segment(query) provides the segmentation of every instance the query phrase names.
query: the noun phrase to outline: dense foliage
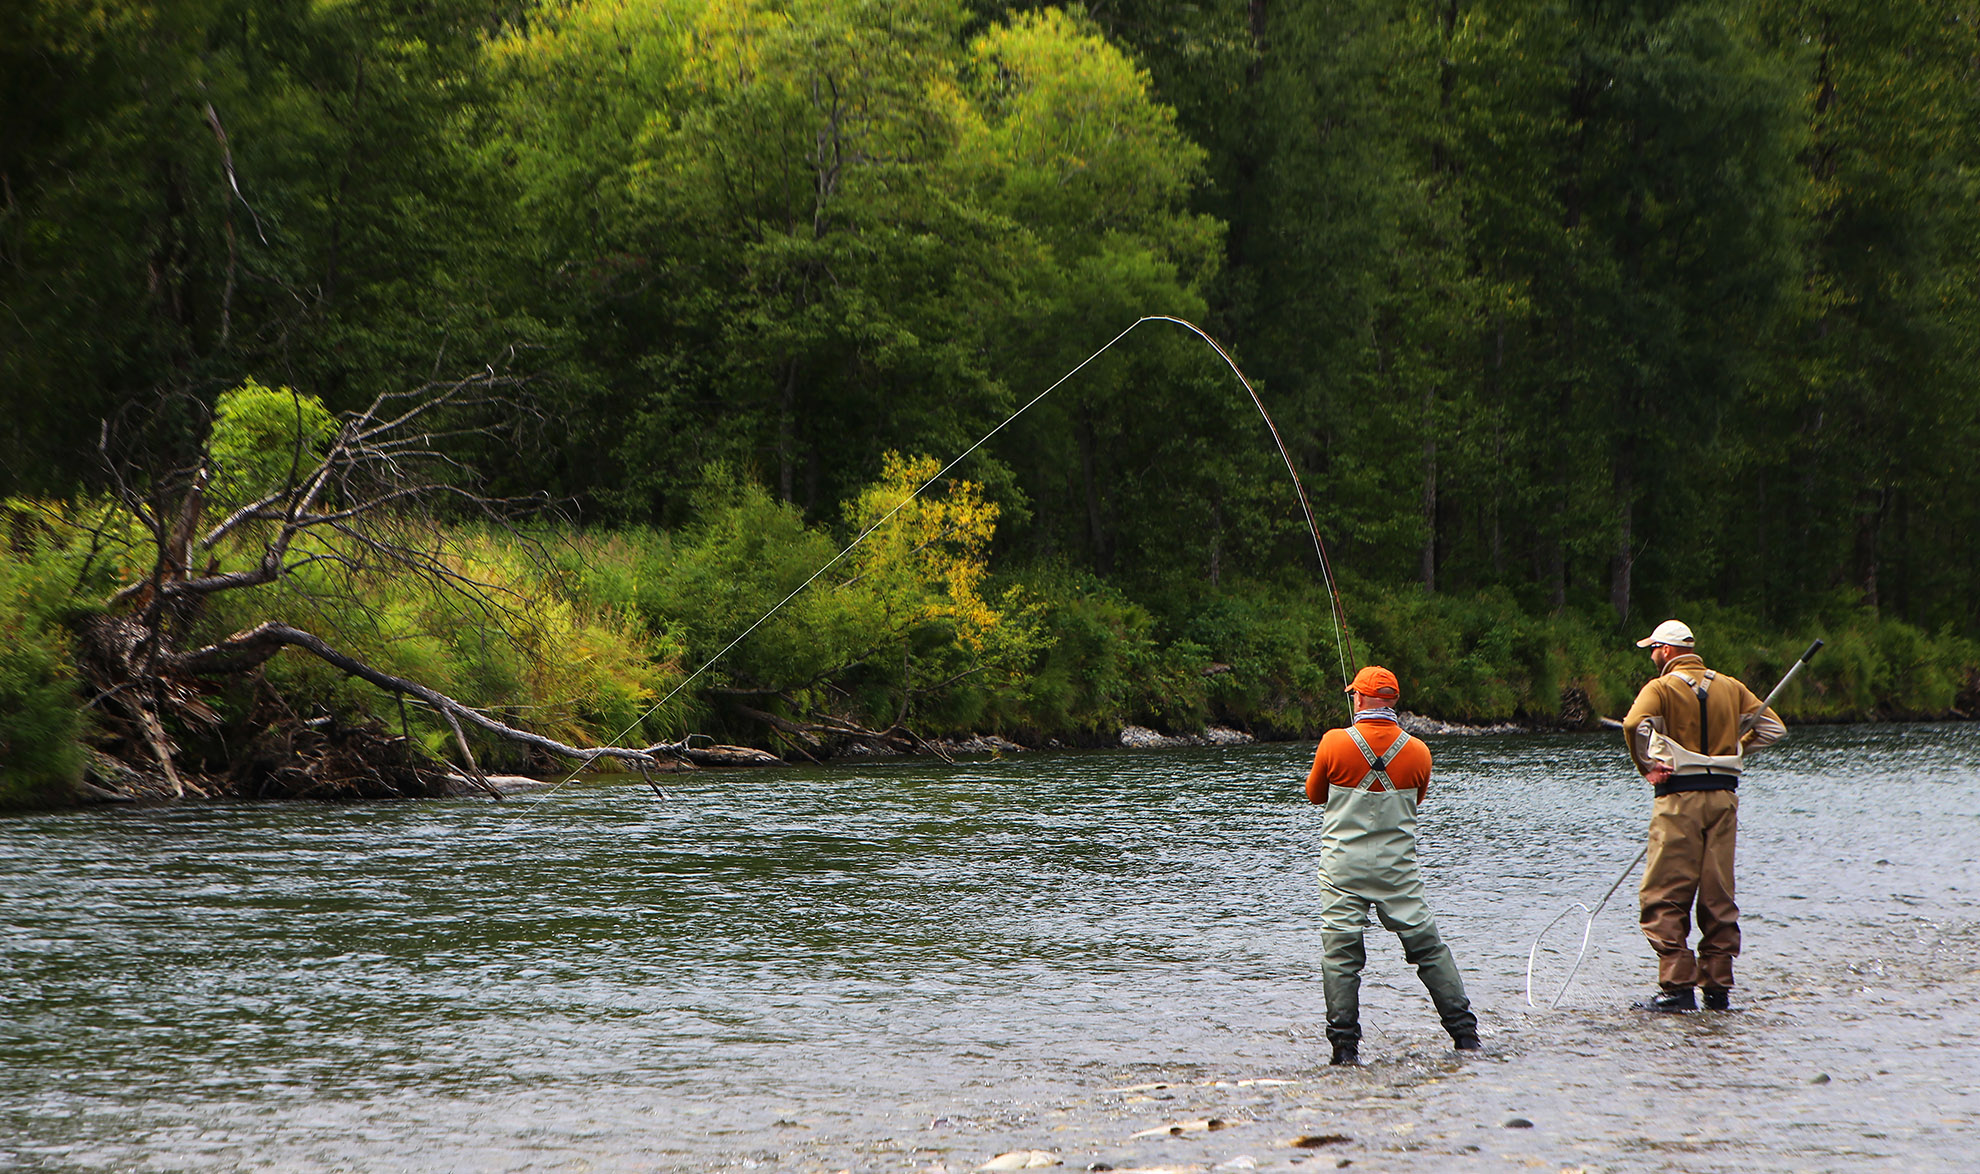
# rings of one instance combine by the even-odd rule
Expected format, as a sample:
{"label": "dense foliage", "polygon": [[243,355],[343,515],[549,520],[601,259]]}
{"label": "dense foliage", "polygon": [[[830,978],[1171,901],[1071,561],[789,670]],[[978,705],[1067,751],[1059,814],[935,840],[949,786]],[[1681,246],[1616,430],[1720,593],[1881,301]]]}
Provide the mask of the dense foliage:
{"label": "dense foliage", "polygon": [[15,556],[0,560],[0,805],[52,800],[66,796],[82,776],[84,760],[80,737],[84,728],[76,675],[71,664],[62,613],[69,583],[64,582],[65,561],[46,552],[38,535],[17,532]]}
{"label": "dense foliage", "polygon": [[[717,650],[884,507],[1148,313],[1204,323],[1258,384],[1313,492],[1364,653],[1396,664],[1426,709],[1452,717],[1549,716],[1577,688],[1604,713],[1618,708],[1642,666],[1622,641],[1667,614],[1719,625],[1727,667],[1767,676],[1805,633],[1837,636],[1809,714],[1943,713],[1970,702],[1980,633],[1980,42],[1972,0],[1148,0],[1090,10],[988,0],[20,0],[0,7],[0,489],[60,515],[101,491],[100,423],[187,402],[157,460],[197,451],[214,410],[255,449],[254,429],[327,427],[335,412],[500,354],[534,371],[539,424],[524,445],[462,446],[502,490],[568,502],[584,523],[550,543],[462,528],[457,555],[544,604],[508,652],[468,655],[437,600],[372,584],[316,618],[481,702],[606,738],[663,681]],[[1338,650],[1303,521],[1258,419],[1220,359],[1168,327],[1143,327],[992,438],[890,540],[798,605],[659,720],[754,734],[736,713],[835,706],[881,724],[912,712],[932,732],[992,727],[1072,738],[1136,720],[1308,733],[1332,714]],[[46,532],[14,534],[0,602],[0,700],[11,760],[48,780],[72,775],[78,725],[46,700],[74,690],[64,675],[62,615],[102,603],[82,587],[54,600]],[[242,477],[280,477],[283,454],[219,453]],[[582,672],[552,665],[570,645],[615,651]],[[313,419],[255,423],[282,404],[320,404]]]}

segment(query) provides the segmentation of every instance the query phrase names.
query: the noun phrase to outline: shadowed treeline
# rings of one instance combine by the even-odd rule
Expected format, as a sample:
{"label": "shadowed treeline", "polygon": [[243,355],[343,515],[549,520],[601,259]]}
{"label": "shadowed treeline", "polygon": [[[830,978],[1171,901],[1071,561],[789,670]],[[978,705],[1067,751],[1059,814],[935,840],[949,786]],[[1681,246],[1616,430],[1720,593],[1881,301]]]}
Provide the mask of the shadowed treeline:
{"label": "shadowed treeline", "polygon": [[[197,468],[220,394],[260,381],[337,412],[486,365],[520,379],[517,419],[443,446],[486,497],[558,502],[557,542],[517,541],[504,589],[526,580],[614,633],[611,703],[552,710],[557,728],[591,735],[753,620],[741,584],[813,570],[900,471],[961,450],[1143,313],[1189,317],[1231,346],[1285,432],[1344,576],[1358,647],[1410,674],[1425,708],[1450,718],[1555,717],[1566,689],[1607,713],[1645,671],[1621,638],[1682,611],[1732,669],[1763,676],[1817,633],[1834,637],[1806,711],[1831,716],[1944,713],[1970,705],[1980,619],[1980,354],[1975,6],[1866,0],[1096,3],[1088,10],[920,0],[445,0],[419,5],[299,0],[27,0],[0,11],[0,469],[12,498],[0,723],[73,748],[69,630],[127,585],[48,519],[103,518],[108,468]],[[906,738],[992,726],[1062,739],[1103,737],[1123,720],[1308,734],[1332,714],[1334,644],[1297,509],[1265,436],[1206,347],[1153,333],[1132,337],[1007,429],[956,472],[975,513],[924,537],[949,553],[889,553],[904,611],[855,576],[783,662],[733,665],[695,690],[687,714],[740,740],[835,740],[822,719]],[[346,645],[452,625],[352,590],[324,622]],[[296,682],[288,701],[403,716],[360,685]],[[278,617],[271,602],[183,616],[189,640]],[[453,687],[522,721],[541,698],[471,674]],[[619,589],[597,565],[542,572],[574,550],[646,550]],[[97,451],[143,417],[144,450]]]}

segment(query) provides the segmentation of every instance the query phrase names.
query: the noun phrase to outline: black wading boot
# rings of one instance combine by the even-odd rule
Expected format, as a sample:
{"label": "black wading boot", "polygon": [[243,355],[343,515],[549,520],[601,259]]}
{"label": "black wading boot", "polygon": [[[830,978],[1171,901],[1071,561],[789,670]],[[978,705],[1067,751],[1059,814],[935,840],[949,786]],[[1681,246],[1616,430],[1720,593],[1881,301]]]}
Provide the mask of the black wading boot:
{"label": "black wading boot", "polygon": [[1729,992],[1728,988],[1707,986],[1703,990],[1703,1005],[1705,1010],[1724,1011],[1729,1010]]}
{"label": "black wading boot", "polygon": [[1453,1035],[1453,1045],[1455,1050],[1462,1051],[1480,1051],[1482,1046],[1478,1035],[1474,1032],[1461,1032]]}
{"label": "black wading boot", "polygon": [[1635,1009],[1654,1012],[1683,1012],[1697,1010],[1697,1005],[1694,989],[1689,986],[1680,989],[1662,991],[1649,999],[1634,1005]]}
{"label": "black wading boot", "polygon": [[1356,1045],[1351,1043],[1334,1044],[1332,1056],[1330,1064],[1336,1066],[1353,1066],[1358,1065],[1358,1049]]}

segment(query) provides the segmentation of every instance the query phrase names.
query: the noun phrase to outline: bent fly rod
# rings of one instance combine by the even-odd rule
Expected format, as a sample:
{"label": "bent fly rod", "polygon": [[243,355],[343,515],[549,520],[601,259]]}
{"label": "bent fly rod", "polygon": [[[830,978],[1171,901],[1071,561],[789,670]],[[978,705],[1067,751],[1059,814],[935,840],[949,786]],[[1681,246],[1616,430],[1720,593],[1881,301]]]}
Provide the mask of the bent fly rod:
{"label": "bent fly rod", "polygon": [[[1551,930],[1578,909],[1585,914],[1584,928],[1579,949],[1567,976],[1548,1005],[1548,1009],[1557,1008],[1586,956],[1594,919],[1647,852],[1647,840],[1593,909],[1580,902],[1571,903],[1537,935],[1531,946],[1526,971],[1526,1001],[1528,1007],[1538,1009],[1533,997],[1533,972],[1539,946]],[[1741,717],[1742,738],[1766,712],[1784,689],[1826,642],[1817,638],[1790,667],[1765,698],[1758,709]]]}
{"label": "bent fly rod", "polygon": [[[609,742],[615,744],[662,707],[900,512],[988,441],[1143,324],[1160,321],[1182,327],[1210,346],[1232,371],[1261,416],[1282,459],[1294,487],[1315,550],[1321,575],[1328,593],[1343,686],[1348,686],[1356,663],[1338,585],[1306,491],[1289,450],[1258,393],[1224,347],[1194,323],[1175,316],[1158,314],[1140,317],[948,462],[731,640],[678,683]],[[577,776],[585,764],[581,764],[525,810],[532,810]]]}

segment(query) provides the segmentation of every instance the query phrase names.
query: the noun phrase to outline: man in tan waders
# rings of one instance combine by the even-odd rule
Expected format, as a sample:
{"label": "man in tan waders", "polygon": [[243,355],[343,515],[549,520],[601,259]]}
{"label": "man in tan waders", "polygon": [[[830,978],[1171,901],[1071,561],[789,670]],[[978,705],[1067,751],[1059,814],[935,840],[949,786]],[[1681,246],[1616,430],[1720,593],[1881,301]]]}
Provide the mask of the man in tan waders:
{"label": "man in tan waders", "polygon": [[1319,881],[1322,898],[1323,984],[1333,1065],[1358,1062],[1360,976],[1365,963],[1364,934],[1371,906],[1384,927],[1398,935],[1408,962],[1415,966],[1456,1049],[1477,1050],[1481,1045],[1458,968],[1430,913],[1416,859],[1415,812],[1426,793],[1432,762],[1427,746],[1400,729],[1394,707],[1400,696],[1396,677],[1384,667],[1362,668],[1347,691],[1354,695],[1352,726],[1328,731],[1321,741],[1305,787],[1310,803],[1324,804]]}
{"label": "man in tan waders", "polygon": [[[1669,619],[1636,644],[1647,647],[1660,674],[1642,689],[1623,722],[1628,749],[1655,796],[1640,896],[1640,925],[1659,959],[1659,994],[1636,1006],[1644,1010],[1671,1012],[1697,1009],[1694,988],[1702,984],[1705,1009],[1726,1011],[1741,939],[1734,893],[1734,863],[1738,805],[1736,790],[1746,750],[1775,742],[1787,731],[1777,715],[1740,680],[1709,670],[1695,651],[1695,637],[1686,624]],[[1694,902],[1699,933],[1696,954],[1687,945]]]}

